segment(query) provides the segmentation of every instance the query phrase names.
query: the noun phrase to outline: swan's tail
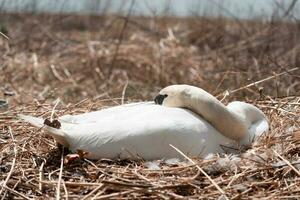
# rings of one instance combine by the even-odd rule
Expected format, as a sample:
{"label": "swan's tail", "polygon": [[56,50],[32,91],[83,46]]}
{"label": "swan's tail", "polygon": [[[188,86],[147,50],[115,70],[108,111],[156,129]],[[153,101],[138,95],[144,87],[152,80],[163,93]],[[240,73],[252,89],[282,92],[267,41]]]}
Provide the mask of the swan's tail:
{"label": "swan's tail", "polygon": [[40,128],[44,127],[48,134],[54,138],[57,142],[67,147],[69,146],[69,144],[66,139],[66,135],[62,128],[54,128],[50,126],[44,124],[44,119],[42,118],[35,117],[27,115],[19,114],[18,117],[26,122],[27,122],[36,127]]}
{"label": "swan's tail", "polygon": [[26,122],[27,122],[36,127],[40,128],[44,126],[44,119],[42,118],[35,117],[27,115],[19,114],[18,117]]}

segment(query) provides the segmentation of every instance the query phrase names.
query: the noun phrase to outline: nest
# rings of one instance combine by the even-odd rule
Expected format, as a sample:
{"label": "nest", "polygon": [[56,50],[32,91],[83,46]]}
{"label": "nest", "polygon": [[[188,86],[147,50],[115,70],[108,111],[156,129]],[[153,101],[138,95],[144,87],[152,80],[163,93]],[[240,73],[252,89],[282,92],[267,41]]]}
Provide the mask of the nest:
{"label": "nest", "polygon": [[[8,28],[8,35],[11,39],[2,38],[1,43],[5,47],[2,51],[3,64],[1,68],[0,79],[3,84],[1,89],[0,120],[0,195],[4,199],[43,199],[47,198],[84,199],[180,199],[184,198],[209,199],[290,198],[300,198],[300,120],[299,71],[296,67],[298,62],[296,55],[299,51],[293,40],[297,26],[285,23],[262,24],[255,22],[243,22],[249,29],[244,33],[239,24],[227,20],[219,21],[204,19],[197,21],[190,19],[158,19],[156,30],[148,28],[147,23],[153,24],[151,19],[130,19],[126,34],[120,37],[125,24],[112,25],[113,18],[99,20],[106,29],[94,29],[100,18],[57,16],[27,16],[21,20],[18,15],[5,15],[1,18],[14,25]],[[212,154],[204,159],[187,157],[182,161],[152,161],[113,160],[103,159],[94,161],[84,158],[84,152],[80,152],[76,155],[57,145],[53,139],[45,135],[42,129],[33,128],[17,118],[18,113],[47,117],[51,116],[55,101],[59,96],[61,100],[55,110],[55,116],[84,113],[127,102],[153,99],[159,88],[174,83],[187,83],[199,86],[218,96],[224,103],[236,99],[241,99],[257,106],[264,111],[270,121],[270,130],[246,150],[235,155],[225,154]],[[73,20],[74,27],[65,27],[57,23],[58,19]],[[216,24],[223,32],[222,39],[217,40],[219,33],[215,29]],[[33,19],[39,19],[45,24],[42,28],[36,25]],[[279,38],[284,39],[286,43],[274,42]],[[279,56],[276,61],[269,57]],[[75,23],[82,23],[86,26],[79,26]],[[202,30],[196,28],[199,22]],[[33,33],[29,29],[39,29]],[[114,42],[117,38],[123,42]]]}

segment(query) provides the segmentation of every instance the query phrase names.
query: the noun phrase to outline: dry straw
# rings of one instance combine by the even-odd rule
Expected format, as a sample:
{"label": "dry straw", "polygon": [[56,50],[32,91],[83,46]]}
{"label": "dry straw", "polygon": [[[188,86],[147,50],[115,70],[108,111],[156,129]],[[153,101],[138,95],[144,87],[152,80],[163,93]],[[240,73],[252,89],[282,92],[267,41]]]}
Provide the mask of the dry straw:
{"label": "dry straw", "polygon": [[[270,23],[248,22],[237,22],[224,19],[213,20],[200,18],[180,19],[157,18],[153,19],[81,16],[33,16],[5,15],[1,18],[9,24],[9,40],[2,37],[0,76],[0,98],[9,102],[9,108],[0,108],[0,195],[2,199],[46,199],[50,198],[63,199],[224,199],[249,199],[300,198],[300,129],[299,64],[299,46],[297,42],[299,37],[299,26],[291,23],[274,22]],[[78,159],[66,161],[68,151],[57,146],[53,139],[45,135],[42,129],[36,129],[20,121],[16,116],[20,113],[53,118],[66,114],[78,114],[128,102],[152,99],[161,87],[176,83],[186,83],[196,85],[212,92],[216,95],[228,90],[230,95],[225,95],[224,103],[236,99],[253,103],[265,112],[270,122],[270,131],[251,146],[236,155],[212,155],[206,159],[185,157],[190,162],[168,163],[157,161],[159,169],[154,170],[147,167],[148,163],[143,161],[115,160],[104,159],[97,161]],[[61,100],[59,104],[54,102],[59,96]]]}

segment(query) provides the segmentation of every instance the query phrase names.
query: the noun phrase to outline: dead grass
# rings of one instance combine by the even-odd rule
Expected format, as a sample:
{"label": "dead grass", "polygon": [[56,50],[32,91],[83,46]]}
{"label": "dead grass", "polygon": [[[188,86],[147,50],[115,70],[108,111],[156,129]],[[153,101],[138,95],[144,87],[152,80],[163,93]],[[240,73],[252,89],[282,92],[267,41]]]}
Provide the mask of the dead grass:
{"label": "dead grass", "polygon": [[[0,107],[0,175],[2,199],[18,198],[41,199],[49,198],[118,199],[140,199],[144,198],[177,199],[185,198],[206,199],[226,198],[233,199],[265,198],[296,199],[300,197],[300,161],[299,157],[300,147],[300,70],[286,71],[299,66],[299,39],[300,33],[299,24],[275,22],[268,23],[250,22],[235,22],[224,19],[215,20],[200,18],[179,19],[175,18],[164,18],[144,19],[130,18],[121,43],[117,41],[124,26],[124,19],[118,17],[1,15],[0,25],[6,28],[9,39],[0,37],[1,50],[0,81],[1,85],[0,98],[8,101],[8,108]],[[44,136],[43,131],[27,126],[15,117],[20,113],[41,116],[49,116],[57,98],[61,99],[55,115],[82,113],[126,102],[152,99],[161,87],[177,83],[186,83],[201,87],[222,98],[227,89],[230,95],[224,99],[224,103],[236,99],[250,102],[261,108],[267,115],[271,125],[269,133],[258,141],[248,150],[239,156],[225,155],[215,155],[206,160],[193,158],[192,162],[170,165],[160,162],[160,170],[151,170],[146,167],[147,163],[122,160],[114,161],[105,159],[97,161],[81,159],[66,163],[62,162],[68,152],[57,147],[53,139]],[[272,76],[272,79],[243,88],[244,86]],[[230,92],[242,87],[238,92]],[[276,75],[285,72],[281,77]]]}

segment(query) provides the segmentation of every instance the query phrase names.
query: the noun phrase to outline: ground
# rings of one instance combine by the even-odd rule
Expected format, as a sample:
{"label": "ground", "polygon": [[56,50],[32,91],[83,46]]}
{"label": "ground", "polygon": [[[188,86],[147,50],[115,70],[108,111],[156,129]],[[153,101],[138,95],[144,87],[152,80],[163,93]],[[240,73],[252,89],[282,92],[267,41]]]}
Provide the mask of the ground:
{"label": "ground", "polygon": [[[200,17],[182,18],[155,17],[147,18],[108,16],[99,17],[94,16],[9,14],[0,14],[0,29],[8,38],[0,36],[0,100],[0,176],[1,186],[0,195],[3,199],[18,198],[40,199],[51,198],[119,199],[124,198],[144,198],[179,199],[183,198],[208,199],[224,198],[237,199],[260,198],[300,198],[300,158],[300,68],[299,44],[300,40],[300,27],[298,22],[287,22],[273,21],[267,22],[231,20],[223,18],[212,19]],[[42,130],[34,128],[18,119],[18,113],[49,117],[58,97],[60,100],[56,108],[55,116],[86,112],[133,101],[152,100],[160,89],[165,86],[180,83],[191,84],[209,91],[225,104],[233,100],[239,100],[252,103],[262,109],[269,119],[270,129],[267,134],[238,156],[226,155],[212,155],[209,159],[191,158],[192,162],[170,164],[160,161],[160,170],[152,170],[147,162],[123,160],[114,161],[105,159],[97,161],[92,161],[82,158],[72,160],[67,149],[57,146],[53,139],[44,135]]]}

